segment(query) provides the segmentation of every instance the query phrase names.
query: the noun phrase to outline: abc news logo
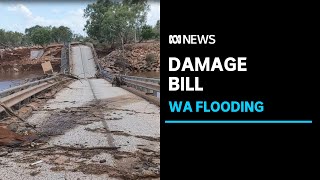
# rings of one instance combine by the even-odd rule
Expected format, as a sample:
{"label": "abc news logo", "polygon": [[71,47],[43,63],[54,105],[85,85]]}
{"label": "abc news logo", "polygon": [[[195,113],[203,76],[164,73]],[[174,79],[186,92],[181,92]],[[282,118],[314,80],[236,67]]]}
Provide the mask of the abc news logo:
{"label": "abc news logo", "polygon": [[216,40],[215,39],[215,35],[169,35],[169,44],[215,44]]}

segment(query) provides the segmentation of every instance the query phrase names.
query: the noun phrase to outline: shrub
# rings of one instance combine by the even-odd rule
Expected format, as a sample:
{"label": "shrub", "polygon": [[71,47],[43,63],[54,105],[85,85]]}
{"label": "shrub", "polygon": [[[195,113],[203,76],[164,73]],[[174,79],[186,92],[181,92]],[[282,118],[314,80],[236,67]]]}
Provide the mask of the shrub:
{"label": "shrub", "polygon": [[154,62],[156,61],[156,57],[155,54],[147,54],[146,57],[146,59],[145,59],[148,65],[150,65]]}

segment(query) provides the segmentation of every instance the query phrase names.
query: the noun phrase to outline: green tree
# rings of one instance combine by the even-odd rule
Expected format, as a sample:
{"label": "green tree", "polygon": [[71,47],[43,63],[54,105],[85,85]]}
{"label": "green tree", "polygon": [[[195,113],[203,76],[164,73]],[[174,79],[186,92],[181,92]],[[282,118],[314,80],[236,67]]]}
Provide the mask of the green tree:
{"label": "green tree", "polygon": [[6,31],[4,29],[0,29],[0,47],[4,48],[5,47],[7,46],[6,41]]}
{"label": "green tree", "polygon": [[102,30],[101,29],[101,24],[103,20],[103,16],[104,12],[114,3],[110,0],[97,0],[97,2],[90,4],[85,8],[84,13],[84,17],[88,19],[85,26],[84,30],[86,30],[89,37],[97,39],[103,39],[103,37],[101,34]]}
{"label": "green tree", "polygon": [[23,34],[18,32],[8,31],[7,34],[7,44],[14,47],[19,46],[20,46],[22,42]]}
{"label": "green tree", "polygon": [[53,27],[51,31],[52,40],[55,42],[60,43],[64,42],[68,42],[71,41],[73,34],[70,28],[69,27],[61,26],[60,27],[56,28],[58,27]]}
{"label": "green tree", "polygon": [[75,41],[84,41],[85,37],[80,34],[73,34],[72,40]]}
{"label": "green tree", "polygon": [[15,47],[20,46],[24,44],[24,34],[20,33],[21,32],[6,31],[2,29],[0,29],[0,43],[2,47]]}
{"label": "green tree", "polygon": [[30,46],[32,43],[31,37],[28,36],[24,34],[22,38],[21,45],[26,46]]}
{"label": "green tree", "polygon": [[43,47],[47,45],[51,42],[51,29],[47,28],[38,28],[40,29],[36,29],[32,31],[31,35],[31,39],[34,44],[41,45]]}
{"label": "green tree", "polygon": [[160,38],[160,20],[158,20],[154,28],[153,27],[153,31],[154,33],[156,38]]}
{"label": "green tree", "polygon": [[141,35],[142,39],[140,40],[148,40],[154,38],[155,34],[153,31],[153,27],[149,25],[146,25],[142,27],[142,30]]}
{"label": "green tree", "polygon": [[89,4],[85,10],[84,16],[88,18],[85,29],[90,38],[97,39],[101,42],[107,42],[112,44],[120,42],[122,44],[126,43],[130,41],[136,40],[136,37],[140,37],[139,34],[143,25],[145,24],[146,18],[146,10],[148,9],[147,0],[125,0],[122,2],[111,1],[105,0],[99,0],[95,3]]}
{"label": "green tree", "polygon": [[25,30],[25,35],[31,37],[31,35],[33,32],[34,31],[38,29],[44,28],[41,26],[37,25],[29,28],[27,28]]}
{"label": "green tree", "polygon": [[123,3],[124,4],[130,6],[130,8],[134,17],[135,21],[134,19],[134,42],[136,42],[138,41],[138,37],[141,37],[141,34],[142,28],[145,24],[146,22],[147,12],[149,9],[148,1],[146,0],[124,0]]}
{"label": "green tree", "polygon": [[25,29],[25,34],[19,32],[7,31],[3,30],[5,29],[0,29],[0,44],[1,48],[10,47],[24,46],[28,46],[34,44],[35,44],[43,46],[53,42],[59,42],[59,43],[67,41],[71,41],[73,37],[73,34],[70,28],[63,26],[58,27],[54,27],[48,26],[49,27],[44,27],[37,25],[32,27]]}

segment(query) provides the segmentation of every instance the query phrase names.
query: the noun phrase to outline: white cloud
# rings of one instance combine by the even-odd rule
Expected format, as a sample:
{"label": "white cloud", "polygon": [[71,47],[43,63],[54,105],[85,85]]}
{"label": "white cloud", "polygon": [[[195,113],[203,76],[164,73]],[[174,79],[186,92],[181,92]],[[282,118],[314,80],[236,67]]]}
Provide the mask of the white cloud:
{"label": "white cloud", "polygon": [[8,11],[18,12],[23,14],[24,15],[28,18],[32,17],[32,13],[27,7],[22,4],[16,4],[16,5],[8,7]]}
{"label": "white cloud", "polygon": [[86,23],[86,21],[87,19],[83,17],[84,13],[84,10],[82,9],[76,9],[78,10],[71,11],[68,13],[67,20],[67,26],[71,28],[75,33],[84,35],[83,29]]}
{"label": "white cloud", "polygon": [[50,19],[38,16],[34,17],[28,24],[30,27],[35,25],[38,24],[44,26],[66,26],[70,28],[74,33],[85,35],[85,33],[83,30],[83,28],[86,22],[86,19],[83,18],[84,11],[81,9],[76,9],[78,10],[73,10],[65,13],[65,17],[60,19]]}
{"label": "white cloud", "polygon": [[[19,3],[8,7],[7,10],[22,15],[24,19],[22,24],[21,24],[13,29],[17,31],[24,32],[24,28],[29,28],[36,25],[47,26],[61,26],[61,25],[65,26],[70,27],[73,32],[78,34],[87,35],[83,30],[85,24],[87,19],[83,17],[84,11],[80,8],[67,11],[63,11],[58,8],[49,9],[49,13],[55,14],[59,14],[60,18],[56,18],[55,15],[51,16],[40,16],[35,13],[37,12],[32,12],[26,5]],[[150,10],[147,16],[147,23],[151,25],[155,25],[160,18],[160,3],[154,2],[150,2]]]}
{"label": "white cloud", "polygon": [[40,16],[34,15],[25,5],[21,4],[18,4],[13,6],[8,7],[8,11],[17,12],[21,14],[26,18],[25,23],[25,27],[20,26],[19,30],[23,29],[21,32],[25,32],[24,31],[25,28],[29,28],[36,25],[47,26],[66,26],[70,28],[75,33],[85,35],[85,33],[83,30],[86,20],[83,16],[84,12],[83,9],[78,9],[72,10],[68,12],[63,12],[60,10],[56,9],[52,9],[51,12],[56,14],[60,13],[66,15],[62,18],[57,19],[53,17],[52,18],[48,18]]}

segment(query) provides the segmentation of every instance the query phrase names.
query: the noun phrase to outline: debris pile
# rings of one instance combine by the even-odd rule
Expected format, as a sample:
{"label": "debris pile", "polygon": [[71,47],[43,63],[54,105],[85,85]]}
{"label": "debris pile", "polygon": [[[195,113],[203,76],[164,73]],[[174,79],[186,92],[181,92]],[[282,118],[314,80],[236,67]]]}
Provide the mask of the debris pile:
{"label": "debris pile", "polygon": [[[121,120],[125,114],[135,117],[136,113],[146,113],[128,109],[121,109],[121,112],[113,107],[119,107],[118,102],[128,101],[129,96],[119,98],[119,97],[109,99],[105,101],[91,102],[80,107],[67,107],[64,109],[51,109],[43,106],[39,107],[34,107],[30,104],[34,109],[53,113],[49,118],[37,124],[37,130],[41,134],[46,134],[47,140],[44,140],[42,136],[34,140],[32,133],[26,134],[20,132],[16,133],[12,128],[4,124],[0,126],[0,164],[4,166],[7,172],[10,170],[12,164],[18,163],[22,167],[30,167],[22,173],[27,177],[41,176],[39,174],[53,174],[69,173],[76,177],[80,173],[92,177],[103,177],[125,179],[160,179],[160,137],[154,136],[145,136],[141,134],[132,134],[128,131],[112,130],[108,130],[100,126],[95,126],[94,123],[100,124],[101,120],[105,116],[111,116],[112,120]],[[56,142],[46,143],[52,137],[61,137],[71,130],[86,125],[85,131],[99,135],[103,137],[107,134],[120,139],[128,139],[123,143],[119,143],[119,146],[103,146],[91,145],[87,142],[71,144],[69,143],[61,144]],[[131,140],[139,143],[130,145]],[[106,110],[108,114],[102,114],[102,110]],[[4,146],[14,146],[14,148]],[[72,134],[73,137],[78,134]]]}
{"label": "debris pile", "polygon": [[58,91],[66,86],[62,84],[51,89],[47,92],[39,95],[36,99],[34,99],[26,105],[19,109],[15,111],[8,107],[4,107],[6,106],[0,102],[0,107],[5,108],[7,116],[0,116],[0,149],[2,146],[15,147],[31,147],[38,146],[44,143],[44,139],[46,139],[46,135],[41,133],[36,129],[36,125],[31,125],[24,120],[28,117],[35,111],[38,111],[43,104],[49,99],[53,97]]}
{"label": "debris pile", "polygon": [[29,58],[30,50],[30,48],[22,47],[16,47],[18,48],[8,49],[10,48],[0,50],[1,52],[0,62],[2,63],[5,62],[20,61],[25,60]]}
{"label": "debris pile", "polygon": [[[12,48],[0,49],[0,72],[19,71],[24,71],[33,70],[32,67],[35,66],[39,68],[41,68],[41,63],[45,61],[46,60],[50,60],[52,65],[57,67],[60,63],[62,45],[52,45],[54,46],[49,46],[44,49],[40,47],[36,46],[30,47],[22,47]],[[32,51],[36,51],[37,50],[43,50],[44,52],[41,56],[40,58],[32,58],[31,53]]]}
{"label": "debris pile", "polygon": [[124,71],[128,72],[140,72],[155,71],[160,72],[160,42],[143,42],[145,43],[127,44],[124,47],[125,52],[123,53],[121,48],[116,49],[106,56],[102,58],[100,58],[100,62],[104,69],[111,72],[115,73],[124,72]]}

